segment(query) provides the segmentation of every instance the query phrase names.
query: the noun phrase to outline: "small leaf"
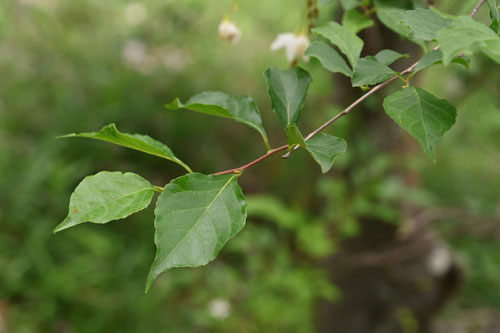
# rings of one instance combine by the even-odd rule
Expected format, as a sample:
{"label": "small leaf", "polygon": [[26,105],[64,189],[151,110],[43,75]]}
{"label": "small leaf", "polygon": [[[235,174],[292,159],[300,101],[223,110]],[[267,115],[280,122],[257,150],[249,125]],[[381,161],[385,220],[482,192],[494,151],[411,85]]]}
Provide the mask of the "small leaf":
{"label": "small leaf", "polygon": [[471,54],[477,51],[481,51],[500,64],[500,56],[496,51],[500,42],[499,36],[486,26],[474,20],[468,16],[463,16],[458,18],[446,28],[442,29],[437,32],[437,40],[441,47],[443,54],[443,63],[447,65],[458,55],[463,51],[467,54]]}
{"label": "small leaf", "polygon": [[340,138],[323,133],[319,133],[318,135],[306,141],[306,150],[311,154],[315,161],[319,164],[321,168],[323,173],[328,172],[331,168],[337,156],[346,152],[347,146],[346,142]]}
{"label": "small leaf", "polygon": [[115,124],[109,124],[101,129],[99,132],[90,132],[75,134],[75,133],[62,136],[58,138],[67,138],[78,137],[94,139],[109,142],[135,150],[170,160],[180,165],[190,172],[193,172],[186,164],[177,158],[171,150],[167,146],[160,142],[155,140],[150,137],[145,135],[121,133],[117,129]]}
{"label": "small leaf", "polygon": [[70,198],[69,213],[65,220],[55,228],[54,233],[82,223],[87,222],[102,224],[115,220],[124,218],[136,212],[146,208],[150,203],[154,193],[154,186],[138,175],[132,173],[110,172],[104,171],[92,176],[86,177],[76,188]]}
{"label": "small leaf", "polygon": [[309,47],[305,53],[306,56],[316,57],[320,62],[324,68],[334,73],[340,73],[352,78],[352,71],[347,64],[343,58],[331,47],[327,44],[323,42],[313,42]]}
{"label": "small leaf", "polygon": [[312,33],[313,32],[322,36],[326,38],[333,44],[337,46],[347,57],[352,67],[355,68],[361,52],[364,43],[352,30],[337,23],[333,21],[331,21],[312,29]]}
{"label": "small leaf", "polygon": [[[413,70],[413,74],[414,74],[421,70],[431,66],[435,64],[441,64],[442,62],[442,52],[438,50],[432,50],[424,55]],[[467,68],[469,68],[469,64],[468,60],[462,57],[457,57],[452,60],[452,64],[453,63],[461,64]]]}
{"label": "small leaf", "polygon": [[191,173],[173,180],[165,186],[164,191],[160,194],[155,211],[155,243],[157,247],[157,253],[148,276],[146,287],[147,292],[159,274],[173,267],[192,267],[204,265],[215,258],[226,242],[243,228],[247,216],[245,199],[237,182],[237,175],[206,175],[195,173]]}
{"label": "small leaf", "polygon": [[281,71],[273,67],[265,71],[264,75],[268,86],[268,92],[272,102],[272,107],[283,127],[286,128],[297,123],[300,118],[302,108],[304,106],[308,88],[312,80],[311,75],[305,70],[299,67],[295,67],[286,71]]}
{"label": "small leaf", "polygon": [[432,50],[424,55],[421,59],[417,64],[413,71],[414,73],[438,63],[442,63],[442,52],[438,50]]}
{"label": "small leaf", "polygon": [[297,126],[293,125],[294,126],[290,126],[285,129],[287,141],[291,149],[294,145],[299,145],[305,147],[306,144],[302,135],[300,131]]}
{"label": "small leaf", "polygon": [[383,105],[386,113],[399,125],[416,139],[420,144],[430,159],[435,163],[434,147],[437,141],[442,137],[444,133],[450,129],[455,122],[456,116],[456,108],[446,101],[439,99],[422,89],[417,87],[410,87],[389,96],[385,99]]}
{"label": "small leaf", "polygon": [[232,119],[238,122],[245,124],[259,132],[269,150],[268,138],[262,123],[260,112],[256,104],[252,98],[248,96],[241,96],[233,97],[221,92],[216,92],[210,91],[201,93],[192,97],[184,104],[177,99],[170,103],[165,105],[167,109],[176,109],[185,108],[194,111],[206,114]]}
{"label": "small leaf", "polygon": [[352,30],[356,34],[361,31],[374,25],[375,23],[373,20],[365,16],[356,9],[346,10],[342,18],[342,25]]}
{"label": "small leaf", "polygon": [[384,81],[396,75],[396,72],[386,65],[379,62],[375,57],[371,56],[360,59],[356,68],[355,69],[352,80],[352,85],[356,87],[368,85],[373,85]]}
{"label": "small leaf", "polygon": [[383,64],[388,66],[390,65],[397,60],[401,58],[407,58],[410,56],[407,54],[401,54],[397,52],[392,50],[387,49],[379,52],[374,57],[378,60],[377,61]]}
{"label": "small leaf", "polygon": [[440,15],[433,11],[429,9],[418,8],[414,10],[406,11],[402,16],[402,20],[405,25],[411,29],[410,37],[415,40],[421,40],[430,41],[436,39],[436,34],[440,29],[448,27],[453,21],[453,20],[441,17]]}

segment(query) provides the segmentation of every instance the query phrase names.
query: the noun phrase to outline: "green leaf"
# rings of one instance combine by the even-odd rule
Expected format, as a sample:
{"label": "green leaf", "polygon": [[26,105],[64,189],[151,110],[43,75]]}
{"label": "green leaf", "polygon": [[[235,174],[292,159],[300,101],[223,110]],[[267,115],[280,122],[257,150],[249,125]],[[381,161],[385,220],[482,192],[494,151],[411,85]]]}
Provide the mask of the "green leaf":
{"label": "green leaf", "polygon": [[407,54],[401,54],[395,51],[387,49],[386,49],[379,52],[374,56],[377,60],[377,61],[385,65],[390,65],[397,60],[401,58],[407,58],[410,56]]}
{"label": "green leaf", "polygon": [[410,87],[395,93],[387,97],[384,101],[383,105],[386,113],[399,125],[410,134],[418,141],[429,158],[435,163],[434,147],[437,141],[442,137],[444,133],[450,129],[455,122],[456,116],[456,110],[451,104],[444,100],[439,99],[422,89],[417,87]]}
{"label": "green leaf", "polygon": [[491,29],[467,16],[459,17],[446,28],[442,29],[437,32],[437,40],[441,47],[443,54],[443,63],[448,66],[451,60],[462,52],[467,54],[471,54],[477,51],[481,51],[500,64],[500,56],[496,51],[498,47],[500,39],[498,35],[494,33]]}
{"label": "green leaf", "polygon": [[368,56],[359,60],[356,68],[353,75],[352,82],[353,87],[363,86],[368,85],[373,85],[384,81],[397,74],[389,67],[379,62],[376,57],[372,56]]}
{"label": "green leaf", "polygon": [[378,19],[387,27],[397,33],[405,37],[409,35],[411,31],[408,27],[401,22],[401,19],[405,11],[404,9],[388,7],[377,7],[376,12]]}
{"label": "green leaf", "polygon": [[268,92],[272,102],[272,107],[283,127],[286,128],[297,123],[300,118],[302,108],[304,106],[308,88],[312,80],[311,75],[305,70],[299,67],[295,67],[286,71],[282,71],[272,67],[265,71],[264,75],[268,86]]}
{"label": "green leaf", "polygon": [[341,4],[345,11],[348,11],[360,5],[361,5],[363,0],[340,0]]}
{"label": "green leaf", "polygon": [[110,172],[104,171],[92,176],[86,177],[76,188],[70,198],[69,213],[65,220],[55,228],[54,233],[82,223],[87,222],[102,224],[115,220],[124,218],[136,212],[146,208],[150,203],[154,193],[154,186],[138,175],[132,173]]}
{"label": "green leaf", "polygon": [[496,5],[496,0],[487,0],[490,10],[490,16],[492,20],[492,25],[491,23],[490,27],[494,32],[498,34],[499,33],[500,25],[500,15],[497,4]]}
{"label": "green leaf", "polygon": [[410,28],[411,31],[410,36],[413,40],[421,40],[430,41],[436,39],[436,34],[440,29],[448,27],[453,21],[453,20],[441,17],[439,14],[429,9],[418,8],[418,9],[407,11],[403,14],[401,19],[406,26]]}
{"label": "green leaf", "polygon": [[317,58],[320,62],[324,68],[334,73],[340,73],[352,78],[352,71],[344,60],[334,49],[324,42],[313,42],[306,51],[305,55]]}
{"label": "green leaf", "polygon": [[300,131],[297,126],[290,126],[285,129],[287,141],[290,147],[290,148],[296,145],[299,145],[305,147],[306,144],[302,135]]}
{"label": "green leaf", "polygon": [[306,149],[320,166],[323,173],[328,172],[331,168],[337,156],[346,152],[347,146],[346,142],[340,138],[323,133],[319,133],[319,134],[312,138],[306,141]]}
{"label": "green leaf", "polygon": [[500,40],[491,40],[484,42],[484,43],[481,48],[482,52],[493,60],[500,64]]}
{"label": "green leaf", "polygon": [[170,149],[162,143],[155,140],[150,137],[145,135],[121,133],[117,129],[115,124],[109,124],[101,129],[99,132],[88,132],[76,134],[74,133],[58,137],[61,138],[67,138],[78,137],[94,139],[109,142],[135,150],[170,160],[180,165],[190,172],[193,172],[185,163],[178,159]]}
{"label": "green leaf", "polygon": [[333,44],[337,46],[347,57],[352,67],[355,68],[364,44],[364,43],[352,30],[337,23],[332,21],[331,21],[312,29],[312,33],[313,32],[322,36],[326,38]]}
{"label": "green leaf", "polygon": [[[442,62],[442,52],[438,50],[432,50],[424,55],[413,70],[413,74],[414,74],[421,70],[431,66],[435,64],[441,64]],[[461,64],[467,68],[469,68],[469,64],[468,60],[462,57],[457,57],[452,60],[452,64],[453,63]]]}
{"label": "green leaf", "polygon": [[146,287],[147,292],[159,274],[173,267],[192,267],[204,265],[215,258],[226,242],[243,228],[247,216],[245,199],[237,182],[237,175],[206,175],[195,173],[191,173],[175,179],[165,186],[164,190],[159,197],[155,211],[155,243],[157,247],[157,253],[148,276]]}
{"label": "green leaf", "polygon": [[374,25],[375,23],[373,20],[365,16],[356,9],[346,10],[342,18],[342,25],[352,30],[356,34],[361,31]]}
{"label": "green leaf", "polygon": [[252,98],[248,96],[239,96],[233,97],[221,92],[216,92],[210,91],[201,93],[192,97],[184,104],[177,98],[172,102],[164,106],[169,109],[178,109],[183,108],[202,113],[231,119],[249,126],[259,132],[269,150],[268,138],[262,123],[260,112],[256,104]]}

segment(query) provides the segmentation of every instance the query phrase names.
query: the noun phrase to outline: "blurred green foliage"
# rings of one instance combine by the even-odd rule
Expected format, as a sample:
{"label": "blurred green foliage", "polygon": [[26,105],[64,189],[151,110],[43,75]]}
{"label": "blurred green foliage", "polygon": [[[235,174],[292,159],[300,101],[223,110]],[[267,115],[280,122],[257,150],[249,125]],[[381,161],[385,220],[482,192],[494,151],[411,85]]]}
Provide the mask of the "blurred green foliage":
{"label": "blurred green foliage", "polygon": [[[283,54],[267,51],[277,33],[295,30],[300,1],[241,1],[234,18],[243,31],[243,38],[237,46],[218,40],[216,27],[231,1],[173,0],[152,0],[147,2],[109,1],[4,0],[0,4],[0,316],[6,320],[8,332],[130,332],[257,331],[312,332],[314,325],[314,311],[318,298],[336,299],[341,296],[321,266],[321,259],[336,251],[340,239],[357,235],[359,218],[371,216],[397,225],[402,222],[400,203],[410,203],[422,209],[438,207],[463,214],[442,220],[437,226],[463,259],[469,273],[467,283],[455,307],[499,307],[500,288],[499,277],[500,155],[499,69],[491,70],[492,63],[481,56],[473,59],[470,73],[456,66],[434,68],[418,78],[426,89],[452,101],[459,111],[457,124],[437,146],[438,164],[429,163],[420,151],[380,153],[373,139],[374,133],[365,131],[362,117],[354,113],[336,124],[329,132],[348,139],[349,149],[330,176],[319,178],[319,169],[304,152],[296,152],[287,163],[278,159],[269,160],[242,176],[242,187],[249,193],[268,193],[249,197],[250,218],[244,230],[230,242],[215,262],[199,269],[175,269],[163,275],[148,296],[143,293],[144,282],[154,255],[152,209],[106,226],[84,225],[53,237],[52,229],[66,216],[70,193],[83,177],[101,170],[137,171],[159,186],[184,172],[178,165],[118,147],[84,140],[55,140],[55,135],[96,130],[113,121],[125,132],[147,134],[168,144],[177,155],[200,172],[211,172],[237,166],[262,153],[262,145],[255,145],[259,135],[245,126],[189,112],[164,110],[163,104],[178,96],[184,99],[203,90],[220,90],[232,94],[252,94],[260,108],[273,146],[286,142],[270,108],[262,72],[271,65],[287,67]],[[314,78],[301,124],[305,132],[323,122],[339,109],[330,99],[335,86],[330,76],[313,60],[306,66]],[[442,12],[467,13],[476,1],[463,1],[457,6],[450,0],[438,6]],[[419,175],[420,184],[409,188],[400,170],[408,170]],[[373,114],[381,112],[382,94],[365,102]],[[335,14],[336,2],[322,8],[322,20]],[[486,219],[494,232],[476,234],[480,222]],[[470,219],[466,229],[461,223],[464,216]],[[394,146],[405,140],[402,132]],[[352,182],[344,182],[347,171]]]}

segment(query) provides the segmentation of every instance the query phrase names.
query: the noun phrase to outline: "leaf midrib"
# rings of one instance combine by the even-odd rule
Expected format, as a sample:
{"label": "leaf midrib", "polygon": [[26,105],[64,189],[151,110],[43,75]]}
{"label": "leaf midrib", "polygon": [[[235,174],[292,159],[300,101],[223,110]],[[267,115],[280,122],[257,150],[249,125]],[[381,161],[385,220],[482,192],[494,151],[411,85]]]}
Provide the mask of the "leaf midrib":
{"label": "leaf midrib", "polygon": [[[113,203],[123,199],[130,196],[135,195],[143,191],[151,190],[155,190],[151,187],[147,188],[143,188],[137,191],[130,193],[127,194],[120,197],[107,202],[106,203],[99,206],[84,214],[82,218],[85,219],[86,219],[89,214],[93,213],[99,209]],[[88,221],[91,222],[96,223],[98,222]]]}
{"label": "leaf midrib", "polygon": [[180,244],[184,241],[188,234],[190,234],[200,221],[202,216],[204,216],[208,211],[214,202],[218,199],[225,189],[229,183],[231,183],[234,178],[238,176],[236,175],[235,175],[228,179],[228,180],[212,200],[206,207],[204,211],[200,214],[196,221],[192,226],[191,228],[187,229],[186,228],[187,232],[185,234],[176,244],[165,258],[164,261],[167,261],[174,252],[179,245]]}

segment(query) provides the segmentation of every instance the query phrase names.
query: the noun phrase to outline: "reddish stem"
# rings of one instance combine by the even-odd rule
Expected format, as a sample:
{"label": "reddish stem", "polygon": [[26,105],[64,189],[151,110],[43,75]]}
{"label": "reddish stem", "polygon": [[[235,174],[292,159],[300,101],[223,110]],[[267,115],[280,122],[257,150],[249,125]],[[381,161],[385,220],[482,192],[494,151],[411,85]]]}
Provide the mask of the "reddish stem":
{"label": "reddish stem", "polygon": [[221,175],[233,173],[238,172],[240,172],[250,167],[275,154],[288,148],[288,145],[284,145],[277,148],[270,150],[264,155],[245,165],[237,168],[235,168],[228,170],[215,173],[213,174],[216,175]]}

